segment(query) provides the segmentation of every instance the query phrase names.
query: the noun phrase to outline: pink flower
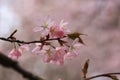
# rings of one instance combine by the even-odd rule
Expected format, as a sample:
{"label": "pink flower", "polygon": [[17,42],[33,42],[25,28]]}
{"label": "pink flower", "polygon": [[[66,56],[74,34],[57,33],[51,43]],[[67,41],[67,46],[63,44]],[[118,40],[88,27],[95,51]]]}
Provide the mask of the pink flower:
{"label": "pink flower", "polygon": [[20,51],[16,49],[12,49],[12,50],[8,55],[8,57],[14,60],[16,60],[21,56],[21,52]]}
{"label": "pink flower", "polygon": [[43,45],[40,43],[36,43],[36,47],[32,50],[32,53],[42,55],[40,54],[46,53],[47,49],[48,51],[50,47],[49,45]]}
{"label": "pink flower", "polygon": [[79,49],[81,46],[81,44],[80,44],[78,39],[75,39],[70,46],[66,55],[65,56],[65,60],[67,58],[71,59],[78,56],[79,50]]}
{"label": "pink flower", "polygon": [[30,45],[26,44],[22,45],[21,45],[18,50],[22,53],[24,50],[29,51],[29,49]]}
{"label": "pink flower", "polygon": [[[35,45],[37,46],[31,51],[34,53],[40,55],[40,56],[43,60],[45,63],[54,63],[59,65],[63,65],[64,63],[64,55],[67,53],[65,52],[66,48],[64,47],[56,47],[55,49],[53,48],[49,45],[43,45],[43,46],[40,44],[39,45]],[[42,47],[41,49],[41,45]]]}
{"label": "pink flower", "polygon": [[59,26],[55,25],[54,25],[50,27],[50,37],[54,38],[55,37],[60,38],[64,36],[64,31],[62,29],[61,30]]}
{"label": "pink flower", "polygon": [[45,63],[50,63],[51,59],[52,60],[54,52],[54,48],[53,50],[50,45],[44,45],[42,49],[41,49],[39,54]]}
{"label": "pink flower", "polygon": [[78,54],[75,52],[68,52],[65,56],[64,58],[67,59],[73,59],[75,56],[76,58]]}
{"label": "pink flower", "polygon": [[53,52],[51,48],[50,50],[51,46],[49,45],[42,45],[41,43],[37,43],[36,46],[32,51],[33,53],[38,55],[42,58],[45,63],[49,63],[51,61],[52,57],[52,54]]}
{"label": "pink flower", "polygon": [[68,22],[64,22],[64,20],[61,20],[61,21],[59,25],[62,30],[64,30],[65,34],[69,34],[71,31],[67,28],[69,27],[65,27],[68,25]]}
{"label": "pink flower", "polygon": [[68,22],[64,22],[64,20],[61,20],[60,24],[58,25],[61,26],[63,29],[67,24],[68,26]]}
{"label": "pink flower", "polygon": [[50,63],[52,59],[51,53],[50,55],[48,54],[44,54],[44,56],[42,58],[45,63]]}
{"label": "pink flower", "polygon": [[42,43],[36,43],[36,47],[32,50],[32,53],[37,54],[39,54],[41,47],[40,48],[41,44]]}
{"label": "pink flower", "polygon": [[40,27],[35,27],[34,30],[34,32],[38,32],[38,31],[42,34],[40,35],[44,35],[43,36],[48,34],[49,32],[49,28],[48,30],[47,26],[38,26]]}
{"label": "pink flower", "polygon": [[50,28],[50,29],[49,33],[52,38],[57,37],[57,38],[61,38],[66,35],[69,31],[69,30],[65,28],[68,23],[63,21],[62,19],[59,25],[53,24]]}
{"label": "pink flower", "polygon": [[64,63],[64,55],[67,53],[65,52],[66,48],[64,47],[56,47],[56,50],[54,54],[53,55],[53,59],[51,60],[53,64],[54,63],[59,65],[63,65]]}
{"label": "pink flower", "polygon": [[52,20],[47,18],[43,21],[42,21],[40,26],[34,28],[33,31],[36,32],[40,32],[42,34],[40,35],[44,35],[43,36],[48,34],[49,33],[49,29],[54,23],[55,22],[51,21]]}

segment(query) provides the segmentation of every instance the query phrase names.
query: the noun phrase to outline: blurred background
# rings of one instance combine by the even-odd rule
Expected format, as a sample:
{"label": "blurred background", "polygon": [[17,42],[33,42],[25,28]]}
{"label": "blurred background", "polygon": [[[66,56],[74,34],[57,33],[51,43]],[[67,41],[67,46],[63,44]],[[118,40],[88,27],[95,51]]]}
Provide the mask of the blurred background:
{"label": "blurred background", "polygon": [[[70,23],[69,24],[68,27],[71,31],[75,31],[87,34],[87,36],[81,36],[84,41],[86,45],[81,46],[80,52],[78,57],[72,60],[69,60],[65,61],[65,65],[61,66],[60,66],[53,64],[46,64],[42,62],[39,56],[34,55],[29,51],[30,52],[25,52],[19,60],[20,65],[25,69],[33,73],[46,79],[47,80],[58,80],[56,79],[60,78],[63,80],[81,80],[81,68],[85,61],[85,60],[90,59],[90,64],[87,76],[90,76],[103,73],[114,72],[120,72],[120,0],[0,0],[0,37],[8,37],[16,28],[18,31],[15,35],[18,39],[28,41],[36,40],[40,38],[38,37],[41,33],[35,33],[33,32],[33,28],[40,25],[40,20],[44,19],[46,16],[50,16],[51,18],[57,22],[60,22],[61,18]],[[11,69],[7,69],[1,66],[0,67],[0,80],[26,80],[19,74]],[[6,53],[6,55],[10,52],[13,46],[11,43],[0,41],[0,51]],[[106,78],[97,78],[99,79],[94,79],[97,80],[110,80]]]}

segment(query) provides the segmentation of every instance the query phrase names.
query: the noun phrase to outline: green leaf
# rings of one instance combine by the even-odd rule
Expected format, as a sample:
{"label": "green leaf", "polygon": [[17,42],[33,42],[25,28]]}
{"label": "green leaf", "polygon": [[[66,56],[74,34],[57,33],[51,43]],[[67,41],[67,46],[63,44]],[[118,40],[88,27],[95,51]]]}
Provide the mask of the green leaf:
{"label": "green leaf", "polygon": [[89,64],[89,60],[90,59],[86,60],[85,64],[84,64],[82,69],[83,77],[84,78],[86,78],[86,75],[88,71]]}
{"label": "green leaf", "polygon": [[84,43],[81,37],[79,36],[82,35],[86,35],[84,34],[75,32],[67,35],[68,37],[69,38],[73,40],[76,40],[74,39],[78,38],[80,43],[83,44],[84,44]]}
{"label": "green leaf", "polygon": [[75,32],[70,34],[66,35],[69,36],[67,37],[73,40],[76,40],[74,39],[79,38],[80,34],[80,33]]}

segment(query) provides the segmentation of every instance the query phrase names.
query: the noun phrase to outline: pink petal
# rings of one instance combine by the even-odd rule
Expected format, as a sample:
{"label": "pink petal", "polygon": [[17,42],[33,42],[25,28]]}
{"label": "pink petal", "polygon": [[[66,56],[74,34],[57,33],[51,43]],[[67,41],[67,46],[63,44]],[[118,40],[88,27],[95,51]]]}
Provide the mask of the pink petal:
{"label": "pink petal", "polygon": [[71,59],[77,57],[77,54],[76,53],[68,52],[64,57],[64,59]]}
{"label": "pink petal", "polygon": [[10,53],[9,52],[8,57],[14,60],[16,60],[21,56],[21,52],[20,52],[16,49],[12,49]]}
{"label": "pink petal", "polygon": [[64,22],[64,20],[61,20],[60,25],[62,27],[66,26],[68,23],[69,22]]}
{"label": "pink petal", "polygon": [[29,51],[29,46],[31,45],[25,44],[21,46],[20,46],[18,50],[22,53],[24,50]]}
{"label": "pink petal", "polygon": [[36,27],[32,30],[35,32],[42,31],[44,29],[41,27]]}

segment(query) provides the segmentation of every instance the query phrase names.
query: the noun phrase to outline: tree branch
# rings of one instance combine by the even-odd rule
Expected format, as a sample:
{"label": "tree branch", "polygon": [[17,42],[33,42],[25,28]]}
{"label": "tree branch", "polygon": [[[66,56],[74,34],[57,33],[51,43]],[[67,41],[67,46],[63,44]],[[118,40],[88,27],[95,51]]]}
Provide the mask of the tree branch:
{"label": "tree branch", "polygon": [[18,65],[18,62],[14,61],[6,56],[4,55],[2,55],[4,54],[0,52],[0,64],[5,67],[8,68],[12,68],[13,69],[20,74],[25,78],[27,78],[29,80],[43,80],[43,79],[35,75],[34,75],[31,73],[25,70]]}
{"label": "tree branch", "polygon": [[117,72],[113,73],[109,73],[101,74],[90,77],[89,77],[84,80],[89,80],[100,77],[109,77],[111,75],[120,75],[120,72]]}
{"label": "tree branch", "polygon": [[[46,41],[59,40],[59,38],[46,39],[41,41],[40,40],[36,41],[31,41],[27,42],[18,40],[5,38],[1,37],[0,36],[0,40],[1,40],[13,43],[13,42],[22,43],[20,44],[25,44],[38,43],[44,43]],[[67,37],[65,36],[63,37],[61,38],[63,38]]]}
{"label": "tree branch", "polygon": [[13,35],[17,32],[17,28],[8,38],[8,39],[12,37],[13,37]]}

